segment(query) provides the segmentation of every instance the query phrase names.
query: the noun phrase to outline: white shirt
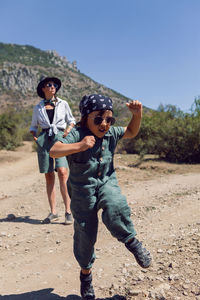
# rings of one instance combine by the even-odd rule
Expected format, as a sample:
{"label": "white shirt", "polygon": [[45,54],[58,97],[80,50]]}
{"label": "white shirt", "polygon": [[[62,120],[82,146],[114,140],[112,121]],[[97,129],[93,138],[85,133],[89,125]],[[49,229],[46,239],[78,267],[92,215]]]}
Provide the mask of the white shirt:
{"label": "white shirt", "polygon": [[48,129],[49,127],[49,135],[50,137],[53,133],[57,135],[58,129],[65,130],[67,126],[67,125],[72,124],[70,123],[76,124],[75,118],[73,116],[70,108],[67,102],[57,97],[57,101],[58,100],[55,104],[54,116],[52,124],[51,125],[44,104],[44,100],[40,100],[42,101],[34,107],[33,115],[32,116],[32,120],[30,128],[30,131],[38,132],[37,131],[39,125],[42,129]]}

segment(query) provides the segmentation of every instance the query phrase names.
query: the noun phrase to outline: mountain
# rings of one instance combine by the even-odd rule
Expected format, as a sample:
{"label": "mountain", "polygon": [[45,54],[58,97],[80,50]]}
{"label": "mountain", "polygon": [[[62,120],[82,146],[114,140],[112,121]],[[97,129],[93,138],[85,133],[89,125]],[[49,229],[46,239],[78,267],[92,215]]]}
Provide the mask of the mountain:
{"label": "mountain", "polygon": [[21,45],[0,43],[0,98],[1,112],[6,110],[8,107],[13,106],[19,110],[24,108],[31,107],[39,102],[39,98],[36,92],[36,88],[42,76],[54,76],[59,78],[62,82],[62,86],[57,95],[68,101],[74,113],[78,115],[78,104],[83,95],[93,93],[97,93],[104,94],[111,97],[114,103],[115,110],[115,114],[121,117],[126,115],[127,111],[124,104],[130,99],[103,85],[96,82],[78,70],[76,61],[69,62],[66,57],[61,56],[54,50],[44,51],[29,45]]}

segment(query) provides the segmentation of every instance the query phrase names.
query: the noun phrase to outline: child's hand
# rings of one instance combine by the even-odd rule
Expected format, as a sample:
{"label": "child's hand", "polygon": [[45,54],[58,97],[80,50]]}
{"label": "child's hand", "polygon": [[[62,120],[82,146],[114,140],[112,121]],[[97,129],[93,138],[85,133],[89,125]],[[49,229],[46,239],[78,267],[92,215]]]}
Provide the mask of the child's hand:
{"label": "child's hand", "polygon": [[87,136],[83,138],[80,143],[81,143],[81,151],[86,151],[88,149],[93,147],[96,141],[94,136]]}
{"label": "child's hand", "polygon": [[126,103],[126,105],[133,115],[142,115],[142,103],[137,100],[134,100],[128,103]]}

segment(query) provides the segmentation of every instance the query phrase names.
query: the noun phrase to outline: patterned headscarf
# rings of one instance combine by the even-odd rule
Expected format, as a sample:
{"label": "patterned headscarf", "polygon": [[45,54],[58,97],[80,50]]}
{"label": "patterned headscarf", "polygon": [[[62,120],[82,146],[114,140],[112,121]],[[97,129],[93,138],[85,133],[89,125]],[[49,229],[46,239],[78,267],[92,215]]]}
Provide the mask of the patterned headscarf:
{"label": "patterned headscarf", "polygon": [[79,107],[81,114],[82,117],[94,111],[109,110],[113,111],[112,101],[109,97],[98,94],[93,94],[89,95],[85,95],[80,102]]}

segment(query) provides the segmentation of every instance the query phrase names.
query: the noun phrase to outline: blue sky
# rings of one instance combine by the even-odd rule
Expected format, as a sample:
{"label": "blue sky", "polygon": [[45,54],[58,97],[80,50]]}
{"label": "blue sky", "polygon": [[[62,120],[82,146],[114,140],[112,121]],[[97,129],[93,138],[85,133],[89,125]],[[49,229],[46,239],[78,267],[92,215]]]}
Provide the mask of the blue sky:
{"label": "blue sky", "polygon": [[157,109],[160,104],[172,104],[184,111],[189,111],[194,99],[200,95],[200,43],[199,24],[200,0],[64,0],[1,0],[1,14],[0,23],[1,29],[0,42],[34,46],[43,50],[55,50],[70,61],[76,60],[79,70],[96,81],[105,85],[132,99],[138,99],[147,107]]}

